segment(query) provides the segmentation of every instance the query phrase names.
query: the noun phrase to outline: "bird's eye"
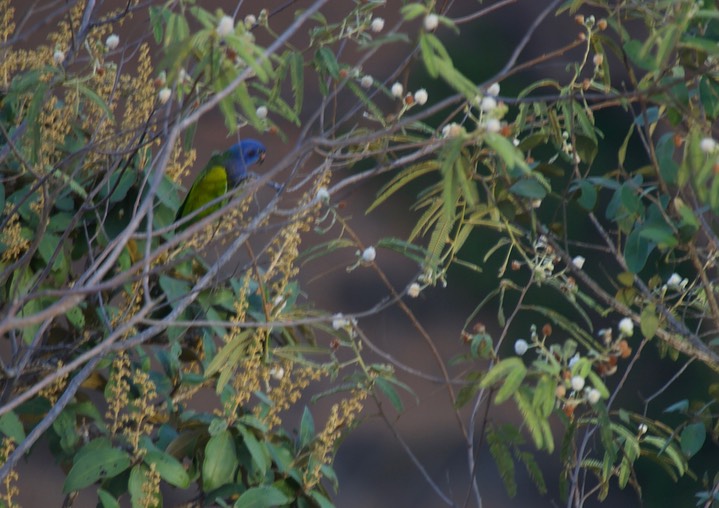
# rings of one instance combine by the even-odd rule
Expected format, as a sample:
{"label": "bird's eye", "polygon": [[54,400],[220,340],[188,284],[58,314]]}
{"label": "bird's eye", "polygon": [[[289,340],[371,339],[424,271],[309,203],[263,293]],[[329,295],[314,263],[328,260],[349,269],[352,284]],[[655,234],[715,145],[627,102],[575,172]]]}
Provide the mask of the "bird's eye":
{"label": "bird's eye", "polygon": [[249,151],[248,150],[248,155],[249,157],[253,157],[257,154],[256,153],[254,149]]}

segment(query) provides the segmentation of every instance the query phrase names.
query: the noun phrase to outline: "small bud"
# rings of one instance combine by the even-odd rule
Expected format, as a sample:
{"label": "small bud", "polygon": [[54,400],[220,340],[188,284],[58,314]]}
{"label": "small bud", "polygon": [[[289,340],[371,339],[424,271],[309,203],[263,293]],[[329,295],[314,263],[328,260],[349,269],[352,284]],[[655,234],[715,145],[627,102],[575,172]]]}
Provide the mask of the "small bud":
{"label": "small bud", "polygon": [[552,334],[553,330],[551,324],[547,323],[543,325],[542,329],[542,333],[544,337],[550,337]]}
{"label": "small bud", "polygon": [[166,104],[169,100],[171,96],[171,92],[172,93],[170,88],[164,87],[159,91],[158,96],[159,100],[161,104]]}
{"label": "small bud", "polygon": [[371,75],[366,75],[361,78],[360,83],[361,86],[366,89],[369,89],[372,85],[374,81]]}
{"label": "small bud", "polygon": [[276,366],[271,368],[269,372],[270,376],[276,380],[281,380],[284,376],[285,372],[283,367],[279,366],[280,367],[277,367]]}
{"label": "small bud", "polygon": [[604,56],[603,54],[595,54],[593,58],[593,61],[594,65],[598,67],[602,65],[603,64]]}
{"label": "small bud", "polygon": [[254,15],[250,14],[244,18],[244,23],[247,28],[251,28],[257,23],[257,19]]}
{"label": "small bud", "polygon": [[424,18],[424,28],[428,31],[432,31],[436,29],[439,23],[439,18],[437,14],[431,13]]}
{"label": "small bud", "polygon": [[667,281],[667,287],[671,289],[677,290],[680,289],[681,283],[682,283],[682,279],[680,275],[676,273],[673,273],[669,278]]}
{"label": "small bud", "polygon": [[484,112],[491,112],[497,108],[497,102],[493,97],[487,96],[483,97],[480,103],[480,110]]}
{"label": "small bud", "polygon": [[218,23],[216,30],[218,36],[222,38],[227,36],[234,32],[234,21],[232,17],[225,15],[224,14]]}
{"label": "small bud", "polygon": [[617,347],[619,351],[621,357],[625,359],[631,355],[632,350],[627,341],[626,340],[622,340],[618,342]]}
{"label": "small bud", "polygon": [[587,394],[587,399],[589,403],[593,405],[597,403],[599,401],[601,397],[601,393],[596,388],[592,388]]}
{"label": "small bud", "polygon": [[634,329],[634,325],[633,321],[629,318],[625,317],[618,323],[618,328],[621,334],[627,337],[632,337]]}
{"label": "small bud", "polygon": [[113,50],[117,48],[119,44],[120,40],[119,36],[115,34],[111,34],[111,35],[107,37],[105,44],[107,50]]}
{"label": "small bud", "polygon": [[501,123],[498,119],[494,118],[489,118],[491,119],[488,119],[485,125],[486,130],[489,132],[495,133],[500,132],[501,128]]}
{"label": "small bud", "polygon": [[442,137],[447,138],[456,137],[461,135],[463,131],[463,127],[455,122],[445,125],[442,130]]}
{"label": "small bud", "polygon": [[511,263],[511,268],[513,271],[517,271],[520,270],[522,265],[520,261],[516,260],[513,260]]}
{"label": "small bud", "polygon": [[714,152],[717,148],[717,144],[714,139],[710,137],[706,137],[701,140],[700,145],[700,149],[705,153],[709,154]]}
{"label": "small bud", "polygon": [[500,87],[499,83],[493,83],[487,90],[487,95],[494,97],[498,96],[500,92]]}
{"label": "small bud", "polygon": [[606,19],[602,18],[597,22],[597,26],[600,31],[605,31],[608,25],[608,24]]}
{"label": "small bud", "polygon": [[378,17],[373,19],[370,26],[372,31],[376,33],[378,33],[382,31],[384,27],[385,23],[384,19],[380,17]]}
{"label": "small bud", "polygon": [[585,21],[585,17],[582,15],[576,15],[574,19],[577,24],[584,25]]}
{"label": "small bud", "polygon": [[566,388],[565,386],[560,384],[559,386],[558,384],[555,390],[555,396],[558,398],[563,398],[566,394]]}
{"label": "small bud", "polygon": [[56,65],[59,65],[63,63],[65,59],[65,54],[64,52],[60,50],[56,50],[53,54],[53,60]]}
{"label": "small bud", "polygon": [[333,315],[332,324],[332,329],[337,330],[347,327],[349,324],[351,322],[340,313],[336,313],[338,314]]}
{"label": "small bud", "polygon": [[391,92],[393,96],[397,98],[401,98],[403,95],[403,86],[399,82],[395,82],[392,86],[391,88]]}
{"label": "small bud", "polygon": [[416,282],[413,283],[409,285],[407,292],[408,296],[412,298],[416,298],[420,295],[421,289],[420,285]]}
{"label": "small bud", "polygon": [[585,380],[583,377],[579,376],[575,376],[571,378],[571,386],[573,390],[578,392],[582,390],[585,384]]}
{"label": "small bud", "polygon": [[586,260],[583,256],[577,256],[572,259],[572,263],[577,269],[581,270],[583,267]]}
{"label": "small bud", "polygon": [[318,189],[316,195],[316,199],[324,203],[329,203],[330,199],[330,194],[327,188],[323,186]]}
{"label": "small bud", "polygon": [[428,99],[428,94],[426,90],[427,89],[422,88],[418,90],[417,90],[414,95],[414,100],[420,105],[425,105]]}
{"label": "small bud", "polygon": [[586,35],[584,32],[582,32],[578,34],[577,39],[580,41],[585,41],[587,36]]}
{"label": "small bud", "polygon": [[376,257],[376,251],[374,247],[370,246],[365,249],[362,253],[361,257],[363,262],[368,263],[370,263],[374,261]]}
{"label": "small bud", "polygon": [[519,339],[515,342],[514,346],[514,350],[517,355],[520,356],[524,355],[527,351],[529,346],[525,339]]}
{"label": "small bud", "polygon": [[267,118],[268,112],[268,108],[265,106],[259,106],[256,110],[256,114],[258,118],[262,120]]}
{"label": "small bud", "polygon": [[640,437],[648,432],[648,428],[646,424],[645,423],[641,423],[638,427],[638,433]]}

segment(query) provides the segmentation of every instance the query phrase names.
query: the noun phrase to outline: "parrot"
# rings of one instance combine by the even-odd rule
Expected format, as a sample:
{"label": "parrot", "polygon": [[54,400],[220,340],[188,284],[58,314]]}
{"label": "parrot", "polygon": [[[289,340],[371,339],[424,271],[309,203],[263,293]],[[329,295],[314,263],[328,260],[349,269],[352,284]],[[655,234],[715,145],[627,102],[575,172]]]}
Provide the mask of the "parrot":
{"label": "parrot", "polygon": [[[214,153],[206,165],[194,181],[184,201],[178,210],[176,217],[176,221],[188,216],[242,183],[248,176],[248,168],[255,164],[260,164],[265,160],[266,148],[260,141],[253,139],[244,139],[221,153]],[[184,228],[191,223],[199,220],[217,210],[223,204],[218,202],[196,214],[190,222],[183,225]]]}

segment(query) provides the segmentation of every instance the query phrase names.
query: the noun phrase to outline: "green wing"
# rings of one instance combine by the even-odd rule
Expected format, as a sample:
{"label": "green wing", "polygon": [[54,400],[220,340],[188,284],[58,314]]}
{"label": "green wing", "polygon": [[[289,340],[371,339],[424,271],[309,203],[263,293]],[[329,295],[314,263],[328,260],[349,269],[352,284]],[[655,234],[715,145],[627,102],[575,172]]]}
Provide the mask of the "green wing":
{"label": "green wing", "polygon": [[[222,196],[227,192],[228,186],[227,171],[220,162],[220,158],[216,156],[211,159],[206,168],[205,167],[193,184],[177,214],[178,220],[187,216],[206,205],[208,203]],[[193,218],[192,222],[199,220],[220,208],[222,202],[219,202],[214,205],[202,211]]]}

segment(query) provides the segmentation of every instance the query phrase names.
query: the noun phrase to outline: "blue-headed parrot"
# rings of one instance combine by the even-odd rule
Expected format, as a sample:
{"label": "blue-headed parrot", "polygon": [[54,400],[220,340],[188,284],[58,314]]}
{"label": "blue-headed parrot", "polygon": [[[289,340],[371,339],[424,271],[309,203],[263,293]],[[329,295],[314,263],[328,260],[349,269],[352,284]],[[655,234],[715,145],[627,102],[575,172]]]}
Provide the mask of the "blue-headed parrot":
{"label": "blue-headed parrot", "polygon": [[[245,139],[234,145],[224,152],[213,154],[209,161],[194,181],[184,201],[177,212],[176,221],[189,215],[225,194],[242,183],[248,176],[248,167],[264,161],[266,149],[262,143],[253,139]],[[196,214],[190,222],[195,222],[219,209],[223,203],[219,202]],[[189,223],[182,225],[186,227]]]}

